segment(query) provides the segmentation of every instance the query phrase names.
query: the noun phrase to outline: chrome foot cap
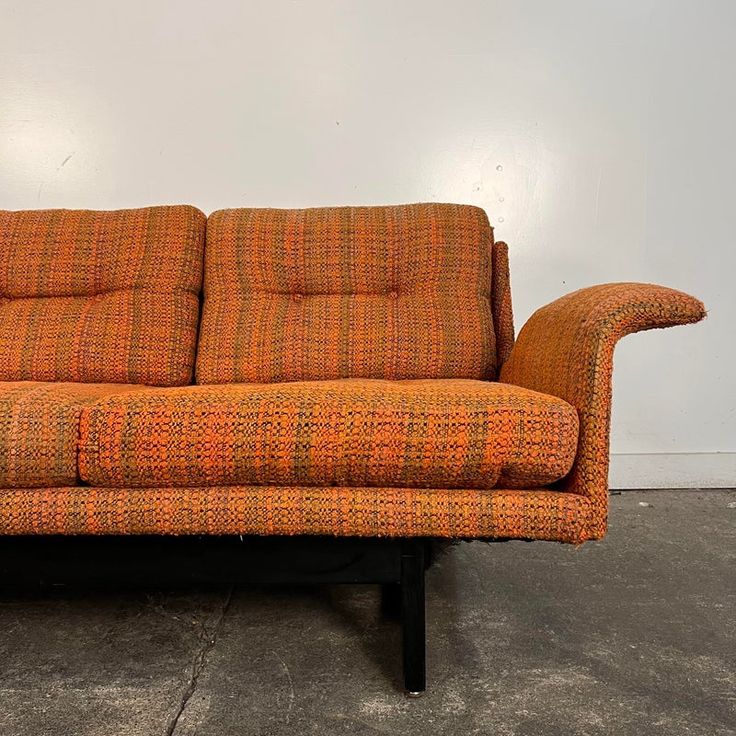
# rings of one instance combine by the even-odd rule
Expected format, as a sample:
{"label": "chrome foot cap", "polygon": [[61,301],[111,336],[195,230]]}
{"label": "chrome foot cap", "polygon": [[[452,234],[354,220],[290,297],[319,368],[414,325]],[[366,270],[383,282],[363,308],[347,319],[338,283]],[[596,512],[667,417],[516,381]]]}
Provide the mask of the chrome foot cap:
{"label": "chrome foot cap", "polygon": [[414,698],[412,699],[420,698],[425,695],[425,691],[407,691],[406,695],[410,698]]}

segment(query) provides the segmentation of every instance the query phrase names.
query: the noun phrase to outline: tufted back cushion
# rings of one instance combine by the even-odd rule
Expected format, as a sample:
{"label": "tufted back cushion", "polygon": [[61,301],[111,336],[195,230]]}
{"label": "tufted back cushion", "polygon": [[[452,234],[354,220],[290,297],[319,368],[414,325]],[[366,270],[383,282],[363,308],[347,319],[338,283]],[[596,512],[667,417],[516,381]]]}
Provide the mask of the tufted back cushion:
{"label": "tufted back cushion", "polygon": [[399,206],[322,208],[301,210],[235,209],[217,211],[208,218],[203,311],[196,371],[197,383],[266,382],[331,379],[345,377],[397,379],[426,378],[490,378],[495,372],[495,341],[490,303],[492,232],[485,213],[476,207],[446,204],[420,204]]}
{"label": "tufted back cushion", "polygon": [[206,217],[198,210],[186,205],[114,211],[60,210],[0,212],[0,380],[141,383],[155,385],[176,385],[191,382],[197,331]]}

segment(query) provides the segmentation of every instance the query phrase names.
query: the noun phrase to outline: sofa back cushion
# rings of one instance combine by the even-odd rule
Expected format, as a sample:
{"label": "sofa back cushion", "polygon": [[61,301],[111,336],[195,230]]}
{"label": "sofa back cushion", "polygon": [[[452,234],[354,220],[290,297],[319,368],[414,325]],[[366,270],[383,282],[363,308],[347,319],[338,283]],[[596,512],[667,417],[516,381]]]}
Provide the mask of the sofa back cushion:
{"label": "sofa back cushion", "polygon": [[0,381],[22,380],[133,383],[156,385],[176,385],[191,382],[198,323],[206,217],[191,206],[166,206],[114,211],[62,210],[0,212]]}
{"label": "sofa back cushion", "polygon": [[419,204],[398,206],[297,209],[233,209],[217,211],[208,219],[205,257],[204,302],[198,350],[196,378],[198,383],[269,382],[355,377],[394,379],[429,378],[488,378],[495,372],[495,340],[490,303],[492,232],[484,211],[471,205]]}

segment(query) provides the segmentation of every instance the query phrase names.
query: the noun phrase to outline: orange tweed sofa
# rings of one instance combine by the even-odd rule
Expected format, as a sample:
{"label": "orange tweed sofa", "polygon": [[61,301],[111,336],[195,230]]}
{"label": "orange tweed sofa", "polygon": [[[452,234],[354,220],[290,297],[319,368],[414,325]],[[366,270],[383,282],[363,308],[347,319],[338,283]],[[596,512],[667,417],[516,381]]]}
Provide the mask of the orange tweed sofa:
{"label": "orange tweed sofa", "polygon": [[332,535],[350,537],[522,538],[577,543],[602,537],[606,531],[608,452],[613,348],[618,339],[631,332],[699,321],[706,313],[698,299],[664,287],[629,282],[597,286],[570,294],[537,311],[514,339],[506,244],[495,241],[484,211],[469,205],[424,204],[387,207],[351,207],[302,210],[232,209],[206,216],[188,205],[107,212],[59,210],[0,213],[0,535]]}

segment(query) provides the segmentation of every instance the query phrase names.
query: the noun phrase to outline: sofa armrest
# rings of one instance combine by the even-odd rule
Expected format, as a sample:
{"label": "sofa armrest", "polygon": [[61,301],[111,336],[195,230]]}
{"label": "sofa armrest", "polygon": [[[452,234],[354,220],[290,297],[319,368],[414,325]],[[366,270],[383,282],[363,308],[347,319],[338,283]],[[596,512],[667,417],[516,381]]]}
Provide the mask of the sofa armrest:
{"label": "sofa armrest", "polygon": [[501,372],[499,380],[564,398],[579,411],[580,431],[577,455],[570,474],[558,484],[560,489],[590,497],[594,513],[590,532],[592,538],[601,538],[606,532],[608,498],[609,436],[611,401],[612,358],[615,345],[622,336],[639,331],[697,322],[707,315],[702,302],[682,292],[656,285],[633,283],[613,283],[589,287],[564,296],[535,312],[524,326]]}

